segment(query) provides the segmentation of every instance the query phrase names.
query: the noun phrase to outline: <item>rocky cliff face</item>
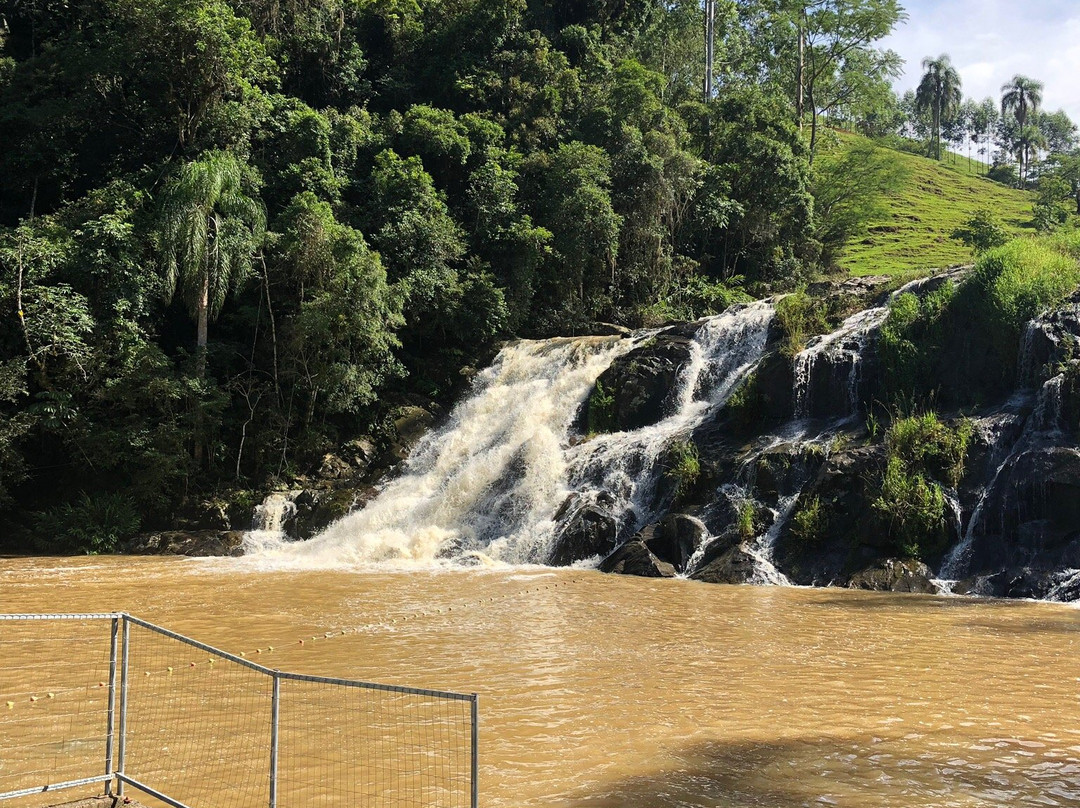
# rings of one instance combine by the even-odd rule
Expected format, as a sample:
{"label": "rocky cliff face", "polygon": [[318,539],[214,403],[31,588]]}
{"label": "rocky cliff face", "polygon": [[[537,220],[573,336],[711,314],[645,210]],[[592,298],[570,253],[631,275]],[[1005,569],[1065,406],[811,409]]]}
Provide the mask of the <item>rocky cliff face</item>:
{"label": "rocky cliff face", "polygon": [[[658,518],[619,538],[623,543],[600,567],[606,571],[655,576],[675,573],[710,582],[784,582],[917,592],[951,591],[996,596],[1072,599],[1080,597],[1080,370],[1072,354],[1080,333],[1080,295],[1029,324],[1019,347],[1019,373],[1014,384],[973,410],[939,413],[944,422],[955,425],[964,417],[971,426],[964,475],[954,486],[944,485],[940,520],[918,546],[900,546],[878,504],[889,459],[881,435],[889,416],[878,406],[889,381],[877,356],[877,335],[888,311],[879,303],[851,316],[834,332],[815,339],[795,357],[782,355],[775,333],[738,393],[690,432],[704,477],[692,498],[654,502],[650,510]],[[664,402],[667,379],[678,375],[679,348],[687,332],[670,329],[645,346],[618,359],[603,376],[632,401]],[[660,533],[662,518],[698,519],[705,534],[690,557],[655,552],[648,539]],[[959,399],[968,373],[979,372],[967,350],[964,368],[958,363],[933,383],[951,400]],[[633,408],[633,419],[620,413],[615,425],[626,430],[662,416],[663,406]],[[907,291],[926,295],[945,282],[940,278],[912,285]]]}

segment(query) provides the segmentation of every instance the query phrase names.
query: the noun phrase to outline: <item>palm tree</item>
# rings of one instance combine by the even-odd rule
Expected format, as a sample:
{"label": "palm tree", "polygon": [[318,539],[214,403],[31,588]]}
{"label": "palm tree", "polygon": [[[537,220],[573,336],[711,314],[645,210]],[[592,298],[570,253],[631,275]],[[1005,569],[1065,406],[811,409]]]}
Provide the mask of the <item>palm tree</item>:
{"label": "palm tree", "polygon": [[[1010,111],[1014,113],[1021,132],[1025,130],[1029,114],[1037,110],[1042,101],[1043,83],[1018,74],[1013,77],[1012,81],[1002,86],[1002,96],[1001,107],[1003,116]],[[1019,156],[1021,184],[1024,180],[1025,174],[1027,144],[1021,142],[1018,152]]]}
{"label": "palm tree", "polygon": [[182,166],[167,184],[161,204],[161,221],[158,243],[164,268],[167,293],[170,299],[179,289],[197,326],[196,345],[196,370],[200,379],[205,373],[208,322],[218,316],[229,290],[246,276],[265,231],[265,213],[260,203],[245,192],[244,164],[229,152],[214,151]]}
{"label": "palm tree", "polygon": [[925,72],[917,89],[915,98],[916,106],[920,111],[929,109],[933,112],[932,133],[932,145],[936,159],[941,160],[941,124],[943,117],[950,115],[962,102],[961,80],[948,55],[943,54],[936,59],[926,57],[921,64]]}

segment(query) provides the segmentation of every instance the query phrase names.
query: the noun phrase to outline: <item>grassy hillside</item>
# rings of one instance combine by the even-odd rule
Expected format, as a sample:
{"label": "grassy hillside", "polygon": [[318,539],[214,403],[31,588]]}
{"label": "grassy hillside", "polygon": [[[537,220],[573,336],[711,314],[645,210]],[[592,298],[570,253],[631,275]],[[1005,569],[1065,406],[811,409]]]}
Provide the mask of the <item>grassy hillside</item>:
{"label": "grassy hillside", "polygon": [[841,254],[840,266],[854,275],[887,274],[940,268],[972,260],[970,249],[951,237],[952,232],[978,209],[987,208],[1010,230],[1019,234],[1031,228],[1033,194],[1004,186],[979,175],[984,166],[957,155],[950,155],[942,162],[899,151],[887,150],[905,170],[906,178],[900,189],[885,201],[886,214],[881,220],[872,222],[867,234],[848,245]]}

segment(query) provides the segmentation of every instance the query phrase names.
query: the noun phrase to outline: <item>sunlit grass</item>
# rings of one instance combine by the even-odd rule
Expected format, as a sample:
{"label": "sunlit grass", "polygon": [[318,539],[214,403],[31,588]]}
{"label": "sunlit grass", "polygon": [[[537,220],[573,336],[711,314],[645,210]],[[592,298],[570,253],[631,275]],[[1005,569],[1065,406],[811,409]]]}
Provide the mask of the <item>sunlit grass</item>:
{"label": "sunlit grass", "polygon": [[[973,261],[970,249],[950,235],[978,209],[988,208],[1010,233],[1018,235],[1031,230],[1033,194],[1005,186],[985,178],[985,165],[965,156],[950,154],[941,162],[899,151],[891,151],[895,159],[903,164],[908,178],[901,188],[886,200],[886,214],[882,219],[871,223],[868,233],[850,244],[842,251],[838,264],[853,275],[891,274],[937,269]],[[856,135],[842,134],[841,139],[853,139]]]}

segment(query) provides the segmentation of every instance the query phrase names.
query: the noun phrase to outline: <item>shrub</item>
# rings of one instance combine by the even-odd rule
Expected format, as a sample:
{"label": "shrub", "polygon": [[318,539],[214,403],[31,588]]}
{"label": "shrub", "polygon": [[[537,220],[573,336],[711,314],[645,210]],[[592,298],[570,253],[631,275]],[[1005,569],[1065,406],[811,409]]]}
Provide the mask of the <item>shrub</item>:
{"label": "shrub", "polygon": [[737,514],[736,526],[741,540],[745,542],[754,539],[758,533],[758,526],[756,516],[756,510],[754,504],[751,500],[746,500],[739,506]]}
{"label": "shrub", "polygon": [[615,427],[614,404],[614,392],[606,390],[602,383],[598,380],[589,398],[587,408],[587,429],[590,434],[599,434],[613,431]]}
{"label": "shrub", "polygon": [[696,445],[689,441],[676,441],[669,446],[666,453],[664,465],[666,474],[676,482],[675,494],[676,499],[686,495],[698,481],[701,473],[700,459]]}
{"label": "shrub", "polygon": [[971,248],[977,255],[1005,244],[1010,240],[1010,236],[1004,227],[988,209],[981,209],[964,222],[962,226],[955,231],[952,236]]}
{"label": "shrub", "polygon": [[100,494],[92,496],[84,492],[73,502],[67,502],[39,514],[35,520],[34,531],[36,542],[42,550],[93,554],[114,552],[125,541],[135,535],[140,527],[141,519],[134,505],[123,493]]}
{"label": "shrub", "polygon": [[924,554],[934,554],[944,549],[948,539],[946,531],[946,504],[944,488],[939,479],[945,480],[950,487],[957,487],[962,476],[972,429],[971,423],[965,419],[953,428],[942,422],[935,413],[925,413],[895,420],[886,434],[886,466],[880,481],[879,492],[871,504],[888,534],[893,547],[903,555],[916,558]]}
{"label": "shrub", "polygon": [[792,517],[791,522],[791,535],[805,547],[812,547],[820,542],[826,529],[827,516],[819,497],[814,497],[804,502]]}

